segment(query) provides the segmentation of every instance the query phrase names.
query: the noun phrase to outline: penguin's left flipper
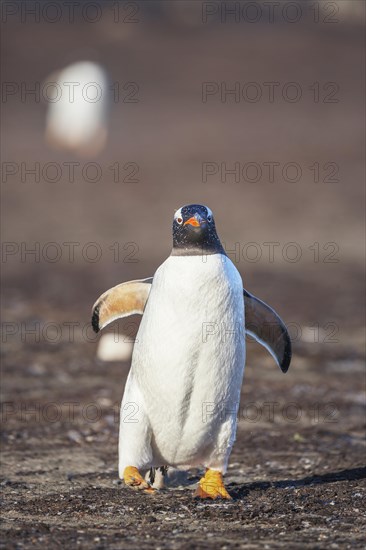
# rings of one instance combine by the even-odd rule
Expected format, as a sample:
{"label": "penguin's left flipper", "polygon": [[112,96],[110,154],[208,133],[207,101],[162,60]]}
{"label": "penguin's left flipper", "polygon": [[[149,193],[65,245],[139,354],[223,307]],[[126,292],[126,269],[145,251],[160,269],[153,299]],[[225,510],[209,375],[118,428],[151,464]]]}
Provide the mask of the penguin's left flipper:
{"label": "penguin's left flipper", "polygon": [[265,303],[249,293],[244,288],[245,318],[245,331],[269,351],[282,371],[286,373],[289,368],[292,354],[291,347],[291,341],[286,327],[283,321],[273,309]]}
{"label": "penguin's left flipper", "polygon": [[150,291],[153,278],[144,279],[131,281],[120,284],[110,289],[101,295],[95,303],[92,309],[92,326],[95,332],[98,332],[116,319],[126,317],[135,314],[143,314]]}

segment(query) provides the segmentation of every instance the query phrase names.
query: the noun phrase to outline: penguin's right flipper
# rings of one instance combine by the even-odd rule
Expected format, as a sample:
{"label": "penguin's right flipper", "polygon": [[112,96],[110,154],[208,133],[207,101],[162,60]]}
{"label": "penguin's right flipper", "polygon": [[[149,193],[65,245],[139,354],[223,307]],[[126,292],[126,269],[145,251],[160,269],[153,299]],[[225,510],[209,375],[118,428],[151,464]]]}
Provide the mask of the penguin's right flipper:
{"label": "penguin's right flipper", "polygon": [[151,289],[153,278],[144,279],[131,281],[120,284],[110,289],[101,295],[95,303],[92,309],[92,326],[95,332],[99,332],[114,320],[136,314],[142,315]]}
{"label": "penguin's right flipper", "polygon": [[269,351],[282,371],[286,373],[289,367],[292,355],[291,346],[291,341],[285,324],[276,312],[264,302],[252,295],[244,289],[245,317],[245,329],[246,333],[254,338],[259,343]]}

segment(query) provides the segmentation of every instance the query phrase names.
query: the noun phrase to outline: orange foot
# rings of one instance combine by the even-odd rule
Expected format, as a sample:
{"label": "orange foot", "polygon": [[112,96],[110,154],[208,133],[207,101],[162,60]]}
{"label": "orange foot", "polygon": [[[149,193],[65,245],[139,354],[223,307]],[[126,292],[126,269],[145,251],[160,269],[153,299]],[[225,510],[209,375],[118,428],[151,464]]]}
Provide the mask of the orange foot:
{"label": "orange foot", "polygon": [[141,490],[147,493],[154,493],[154,490],[149,484],[141,475],[136,467],[132,466],[129,466],[124,469],[123,475],[123,479],[126,485],[134,489]]}
{"label": "orange foot", "polygon": [[218,471],[207,469],[205,474],[199,482],[199,485],[194,496],[204,499],[210,498],[213,499],[221,498],[226,499],[230,499],[232,498],[227,491],[223,483],[222,473]]}

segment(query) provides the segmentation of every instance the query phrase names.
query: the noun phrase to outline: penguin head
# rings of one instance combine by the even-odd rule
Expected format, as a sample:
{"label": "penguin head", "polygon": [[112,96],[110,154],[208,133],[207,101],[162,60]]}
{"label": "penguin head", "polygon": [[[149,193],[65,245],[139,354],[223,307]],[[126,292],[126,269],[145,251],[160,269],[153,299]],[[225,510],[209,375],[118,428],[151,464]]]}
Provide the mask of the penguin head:
{"label": "penguin head", "polygon": [[180,208],[175,212],[173,222],[173,250],[186,250],[187,254],[194,253],[223,253],[223,249],[216,231],[214,218],[212,212],[207,206],[195,204],[187,205]]}

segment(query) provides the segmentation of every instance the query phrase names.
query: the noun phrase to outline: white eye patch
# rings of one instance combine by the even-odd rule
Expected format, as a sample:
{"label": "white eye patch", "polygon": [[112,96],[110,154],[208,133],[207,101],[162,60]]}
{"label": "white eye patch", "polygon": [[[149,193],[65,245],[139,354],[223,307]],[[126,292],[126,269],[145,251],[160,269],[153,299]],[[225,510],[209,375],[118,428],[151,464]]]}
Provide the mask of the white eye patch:
{"label": "white eye patch", "polygon": [[178,218],[182,218],[182,212],[181,212],[183,207],[182,207],[176,211],[174,215],[174,219],[176,220]]}
{"label": "white eye patch", "polygon": [[208,207],[204,205],[202,205],[206,208],[207,212],[207,215],[212,217],[210,218],[213,219],[213,215],[211,209]]}

